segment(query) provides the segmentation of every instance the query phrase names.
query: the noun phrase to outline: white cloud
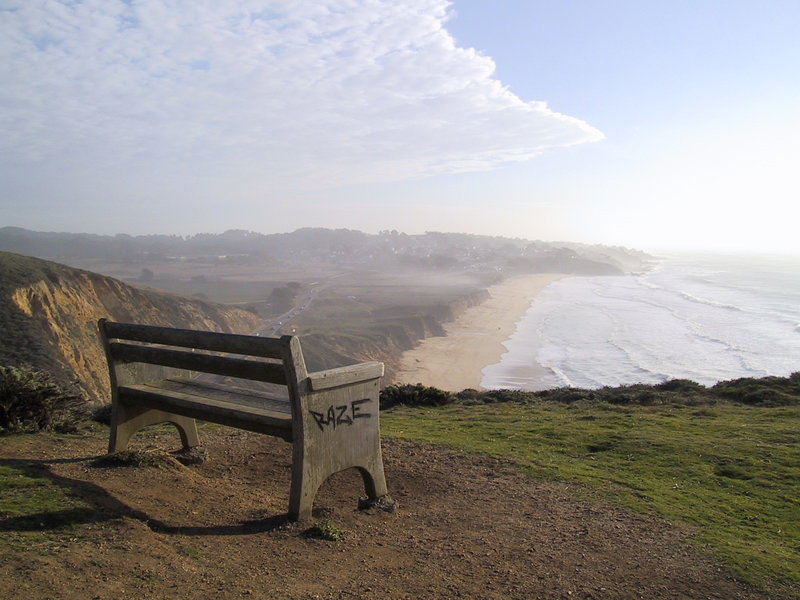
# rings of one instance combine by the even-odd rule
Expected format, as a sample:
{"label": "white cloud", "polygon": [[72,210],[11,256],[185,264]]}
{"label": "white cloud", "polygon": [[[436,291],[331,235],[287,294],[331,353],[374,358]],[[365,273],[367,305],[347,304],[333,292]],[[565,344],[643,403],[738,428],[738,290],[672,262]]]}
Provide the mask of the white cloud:
{"label": "white cloud", "polygon": [[550,111],[544,103],[523,101],[493,78],[494,62],[470,49],[458,48],[445,28],[449,8],[447,0],[84,0],[0,1],[0,170],[46,164],[51,169],[118,169],[125,172],[214,174],[253,183],[321,186],[369,181],[389,181],[429,174],[486,169],[503,162],[528,159],[545,149],[601,139],[601,133],[582,121]]}

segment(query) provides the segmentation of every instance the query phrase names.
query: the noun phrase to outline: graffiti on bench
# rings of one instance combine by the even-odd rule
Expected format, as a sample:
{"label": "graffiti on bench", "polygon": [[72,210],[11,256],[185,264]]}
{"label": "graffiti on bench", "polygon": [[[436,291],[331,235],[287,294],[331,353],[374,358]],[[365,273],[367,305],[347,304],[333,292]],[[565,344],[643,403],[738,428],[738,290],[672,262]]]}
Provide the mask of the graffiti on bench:
{"label": "graffiti on bench", "polygon": [[323,413],[315,411],[309,411],[313,417],[320,430],[324,431],[326,427],[331,427],[334,429],[339,426],[344,425],[353,425],[356,419],[371,418],[372,414],[368,412],[363,412],[361,405],[370,402],[370,399],[360,399],[345,405],[332,405]]}

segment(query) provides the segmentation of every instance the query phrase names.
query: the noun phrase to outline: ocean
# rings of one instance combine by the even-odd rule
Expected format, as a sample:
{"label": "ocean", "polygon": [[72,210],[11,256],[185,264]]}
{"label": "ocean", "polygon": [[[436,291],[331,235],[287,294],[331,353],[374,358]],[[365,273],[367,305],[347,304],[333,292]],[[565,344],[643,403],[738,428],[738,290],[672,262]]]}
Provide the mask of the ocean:
{"label": "ocean", "polygon": [[569,277],[554,282],[537,295],[512,337],[504,343],[507,349],[500,362],[483,369],[482,387],[539,390],[565,386],[591,388],[638,383],[656,383],[675,378],[687,378],[706,385],[738,377],[786,376],[800,369],[800,256],[722,255],[669,255],[655,262],[651,269],[637,276]]}

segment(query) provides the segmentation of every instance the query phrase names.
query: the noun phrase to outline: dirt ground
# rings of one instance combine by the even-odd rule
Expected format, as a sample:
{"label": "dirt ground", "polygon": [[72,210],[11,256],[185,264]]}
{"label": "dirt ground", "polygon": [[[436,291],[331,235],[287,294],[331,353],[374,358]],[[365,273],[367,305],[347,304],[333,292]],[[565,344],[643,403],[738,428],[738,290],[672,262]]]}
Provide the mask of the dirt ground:
{"label": "dirt ground", "polygon": [[[33,436],[0,446],[0,464],[36,463],[44,465],[56,480],[96,508],[93,517],[78,523],[68,535],[14,552],[0,567],[0,598],[83,600],[181,598],[345,599],[362,598],[411,599],[654,599],[665,598],[761,599],[771,597],[750,588],[687,542],[692,530],[585,500],[577,486],[527,479],[509,463],[485,457],[467,456],[406,442],[383,441],[387,481],[399,508],[393,513],[355,510],[358,497],[364,494],[360,476],[352,470],[330,478],[319,492],[315,504],[315,519],[330,519],[346,533],[338,543],[304,536],[308,524],[286,522],[291,453],[289,445],[269,437],[217,427],[200,433],[210,458],[199,466],[175,464],[164,467],[95,467],[90,463],[105,451],[101,437],[62,439],[46,447]],[[139,436],[139,447],[172,445],[178,437],[164,433]],[[0,536],[21,535],[6,528]]]}

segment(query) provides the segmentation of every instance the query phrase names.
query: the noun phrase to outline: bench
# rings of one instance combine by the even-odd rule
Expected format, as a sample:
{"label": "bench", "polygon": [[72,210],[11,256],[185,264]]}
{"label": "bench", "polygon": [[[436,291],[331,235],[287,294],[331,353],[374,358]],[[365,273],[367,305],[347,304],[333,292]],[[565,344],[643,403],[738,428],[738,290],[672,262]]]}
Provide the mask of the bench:
{"label": "bench", "polygon": [[317,489],[331,474],[353,467],[361,473],[368,498],[377,500],[387,494],[380,444],[379,421],[379,384],[384,364],[372,362],[308,373],[298,337],[270,338],[114,322],[101,318],[98,324],[109,367],[112,393],[112,409],[109,453],[125,450],[132,436],[144,426],[166,422],[176,425],[184,448],[198,446],[196,419],[279,437],[293,444],[288,516],[293,520],[309,519]]}

